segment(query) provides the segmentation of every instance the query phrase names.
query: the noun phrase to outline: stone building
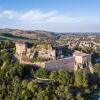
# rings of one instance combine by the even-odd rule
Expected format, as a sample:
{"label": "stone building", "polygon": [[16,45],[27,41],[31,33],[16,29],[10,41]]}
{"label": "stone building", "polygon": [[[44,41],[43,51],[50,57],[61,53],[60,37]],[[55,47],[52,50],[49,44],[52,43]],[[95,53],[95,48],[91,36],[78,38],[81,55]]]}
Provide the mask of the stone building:
{"label": "stone building", "polygon": [[67,50],[66,46],[62,46],[54,47],[49,44],[44,46],[43,45],[39,45],[35,46],[27,43],[20,42],[16,42],[16,56],[20,61],[20,62],[25,64],[26,63],[31,63],[27,61],[29,60],[26,60],[26,62],[24,62],[21,60],[25,57],[30,58],[28,59],[32,59],[37,56],[41,58],[45,58],[49,60],[43,62],[39,61],[41,62],[35,62],[34,61],[33,66],[34,64],[38,66],[44,65],[43,67],[47,68],[46,69],[51,71],[52,70],[56,70],[63,69],[71,71],[73,70],[77,70],[79,68],[83,69],[85,65],[86,66],[88,66],[89,67],[91,72],[92,72],[91,56],[90,54],[83,53],[79,51],[76,51],[72,54],[74,55],[68,55],[68,48]]}
{"label": "stone building", "polygon": [[[49,45],[37,45],[37,47],[38,57],[45,58],[51,60],[56,59],[56,52],[52,47],[52,46],[48,44]],[[41,47],[41,48],[40,49],[40,47]]]}
{"label": "stone building", "polygon": [[34,56],[36,51],[33,45],[28,43],[22,42],[17,42],[15,43],[16,49],[16,54],[17,58],[19,58],[21,62],[22,58],[27,58],[32,59]]}
{"label": "stone building", "polygon": [[30,59],[34,58],[35,53],[37,53],[37,56],[41,58],[45,58],[49,60],[51,60],[63,58],[68,55],[66,55],[67,53],[67,48],[64,46],[60,46],[54,47],[50,44],[44,44],[40,45],[42,44],[35,46],[33,45],[28,43],[22,42],[17,42],[15,43],[16,47],[16,54],[22,56],[20,57],[25,56],[28,58],[32,58]]}
{"label": "stone building", "polygon": [[83,69],[86,65],[86,68],[88,66],[91,71],[92,66],[91,61],[91,55],[89,54],[84,53],[79,51],[75,51],[73,54],[73,56],[75,59],[75,68],[77,71],[78,67]]}
{"label": "stone building", "polygon": [[26,43],[22,42],[17,42],[15,43],[16,49],[16,54],[20,55],[21,56],[26,53],[27,48],[25,47],[27,46]]}
{"label": "stone building", "polygon": [[45,68],[48,70],[55,70],[64,69],[69,71],[76,70],[79,68],[84,69],[84,67],[89,67],[90,71],[93,72],[92,69],[91,59],[91,55],[89,54],[83,53],[79,51],[75,51],[73,54],[73,56],[65,58],[55,60],[49,61],[45,64]]}

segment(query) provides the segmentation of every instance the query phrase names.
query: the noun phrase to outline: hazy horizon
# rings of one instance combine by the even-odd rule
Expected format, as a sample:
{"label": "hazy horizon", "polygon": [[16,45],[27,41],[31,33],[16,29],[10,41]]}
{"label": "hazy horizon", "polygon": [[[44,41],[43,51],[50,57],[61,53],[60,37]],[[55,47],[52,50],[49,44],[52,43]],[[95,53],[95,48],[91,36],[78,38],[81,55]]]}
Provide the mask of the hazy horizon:
{"label": "hazy horizon", "polygon": [[22,29],[18,28],[10,28],[4,27],[6,28],[0,28],[0,30],[4,30],[9,29],[15,30],[28,31],[39,31],[50,32],[57,33],[61,33],[65,34],[66,33],[72,33],[72,34],[76,33],[74,34],[79,33],[88,33],[92,34],[96,33],[100,34],[100,32],[80,32],[82,31],[78,32],[79,31],[75,32],[76,31],[70,32],[66,32],[60,31],[62,32],[56,31],[44,30],[40,30],[32,29],[34,30],[30,29],[24,29],[20,28]]}

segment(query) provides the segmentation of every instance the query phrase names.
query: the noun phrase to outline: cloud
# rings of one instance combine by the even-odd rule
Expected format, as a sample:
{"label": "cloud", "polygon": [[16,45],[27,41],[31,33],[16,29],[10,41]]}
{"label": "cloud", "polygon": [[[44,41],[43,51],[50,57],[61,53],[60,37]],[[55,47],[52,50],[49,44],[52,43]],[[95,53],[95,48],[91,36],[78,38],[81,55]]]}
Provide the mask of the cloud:
{"label": "cloud", "polygon": [[33,10],[23,11],[7,10],[3,10],[5,11],[0,11],[0,27],[16,28],[33,30],[45,30],[61,32],[71,32],[82,31],[80,32],[85,31],[85,32],[92,31],[100,31],[100,20],[95,18],[96,19],[90,18],[92,17],[76,16],[65,13],[62,14],[58,11],[50,11],[46,12],[39,10]]}
{"label": "cloud", "polygon": [[56,11],[43,12],[39,10],[30,10],[25,12],[21,12],[10,10],[5,10],[1,12],[0,17],[1,18],[12,19],[13,20],[25,22],[27,22],[31,23],[29,22],[34,23],[51,23],[55,22],[59,23],[60,22],[61,23],[62,22],[66,23],[64,22],[72,22],[70,23],[75,22],[80,22],[80,20],[83,20],[77,17],[73,17],[65,14],[60,14],[58,13],[60,12]]}
{"label": "cloud", "polygon": [[44,21],[49,19],[53,16],[55,16],[56,12],[57,11],[52,11],[45,13],[42,12],[38,10],[31,10],[29,11],[28,11],[20,15],[18,19],[22,21],[36,21],[34,22]]}
{"label": "cloud", "polygon": [[15,13],[13,11],[9,10],[6,10],[2,12],[1,11],[0,18],[6,18],[11,19],[15,17]]}

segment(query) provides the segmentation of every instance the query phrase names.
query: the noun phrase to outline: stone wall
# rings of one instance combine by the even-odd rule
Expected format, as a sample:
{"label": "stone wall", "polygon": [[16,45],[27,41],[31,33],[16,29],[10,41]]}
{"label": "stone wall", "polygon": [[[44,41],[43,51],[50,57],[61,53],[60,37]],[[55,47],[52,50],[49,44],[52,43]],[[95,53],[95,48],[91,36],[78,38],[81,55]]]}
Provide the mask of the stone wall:
{"label": "stone wall", "polygon": [[20,55],[21,54],[25,53],[26,51],[26,44],[21,42],[20,44],[19,42],[15,44],[16,46],[16,53]]}
{"label": "stone wall", "polygon": [[38,56],[42,58],[53,59],[57,58],[56,57],[55,52],[55,50],[48,50],[42,49],[38,51]]}
{"label": "stone wall", "polygon": [[49,61],[45,63],[45,69],[49,71],[56,70],[56,71],[62,69],[64,69],[70,71],[74,70],[75,64],[75,58],[73,57],[67,57],[69,58],[65,58],[56,60]]}

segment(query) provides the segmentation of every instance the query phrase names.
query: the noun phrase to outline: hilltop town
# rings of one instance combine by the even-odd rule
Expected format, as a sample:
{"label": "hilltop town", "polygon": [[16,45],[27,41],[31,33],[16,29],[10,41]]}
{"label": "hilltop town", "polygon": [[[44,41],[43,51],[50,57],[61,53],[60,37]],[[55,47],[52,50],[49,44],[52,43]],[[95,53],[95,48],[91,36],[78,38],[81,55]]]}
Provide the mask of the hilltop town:
{"label": "hilltop town", "polygon": [[[54,71],[53,70],[65,69],[70,71],[73,70],[77,70],[78,66],[79,68],[83,68],[83,65],[88,67],[92,67],[91,60],[91,54],[87,54],[80,51],[74,51],[73,49],[73,51],[68,48],[66,44],[66,46],[61,46],[53,47],[52,45],[48,44],[37,45],[33,45],[28,43],[18,42],[15,43],[16,47],[16,52],[15,57],[19,59],[20,63],[28,64],[32,64],[37,66],[44,67],[48,70],[50,71],[50,70]],[[38,58],[37,59],[37,60],[34,59]]]}
{"label": "hilltop town", "polygon": [[[87,33],[83,34],[67,33],[58,33],[42,31],[23,31],[8,29],[4,30],[2,29],[0,33],[0,85],[2,86],[0,92],[2,92],[0,98],[9,98],[8,100],[12,98],[20,100],[53,100],[72,100],[73,98],[76,100],[87,100],[97,98],[99,98],[100,74],[100,37],[99,33],[95,34],[95,36],[92,32],[91,34]],[[9,93],[9,95],[5,96],[5,91],[14,91]],[[3,93],[1,90],[5,90]],[[3,87],[7,86],[7,88]],[[45,98],[50,98],[48,99]]]}
{"label": "hilltop town", "polygon": [[43,31],[29,31],[14,29],[0,29],[1,33],[0,35],[1,41],[4,40],[9,41],[9,40],[13,42],[15,46],[15,53],[14,55],[17,60],[22,64],[29,64],[35,66],[44,68],[50,71],[54,70],[65,69],[70,71],[75,70],[76,70],[79,68],[83,69],[85,65],[86,66],[90,69],[91,73],[92,71],[92,64],[100,62],[100,55],[99,57],[100,51],[100,37],[99,33],[96,33],[94,36],[94,33],[86,33],[82,34],[76,33],[78,34],[72,33],[58,33]]}

